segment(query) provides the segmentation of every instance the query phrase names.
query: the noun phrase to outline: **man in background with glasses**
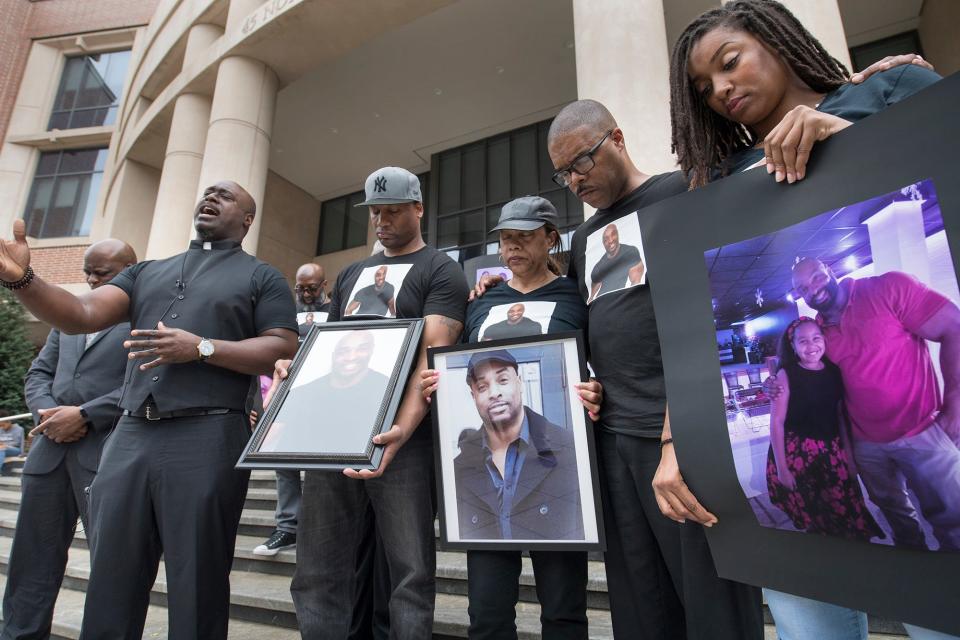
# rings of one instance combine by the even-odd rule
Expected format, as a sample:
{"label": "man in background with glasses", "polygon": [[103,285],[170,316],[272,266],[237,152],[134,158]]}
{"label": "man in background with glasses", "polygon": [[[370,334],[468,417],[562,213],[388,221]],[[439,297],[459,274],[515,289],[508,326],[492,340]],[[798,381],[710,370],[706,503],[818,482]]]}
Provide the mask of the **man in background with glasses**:
{"label": "man in background with glasses", "polygon": [[[276,555],[283,549],[290,548],[296,545],[298,516],[302,493],[300,470],[277,470],[277,505],[275,513],[276,525],[272,534],[261,544],[254,548],[253,554],[271,557]],[[314,263],[307,263],[300,266],[296,273],[295,295],[299,334],[299,340],[302,342],[313,323],[325,322],[330,304],[325,291],[327,282],[324,269],[321,265]],[[316,412],[321,413],[322,407],[318,406]],[[309,315],[311,322],[306,321]]]}

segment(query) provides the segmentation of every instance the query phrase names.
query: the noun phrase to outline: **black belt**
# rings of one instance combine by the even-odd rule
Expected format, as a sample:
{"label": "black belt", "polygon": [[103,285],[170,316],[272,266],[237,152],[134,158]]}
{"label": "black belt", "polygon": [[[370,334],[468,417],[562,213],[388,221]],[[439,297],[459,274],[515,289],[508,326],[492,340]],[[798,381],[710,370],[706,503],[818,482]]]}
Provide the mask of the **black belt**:
{"label": "black belt", "polygon": [[220,408],[213,408],[209,409],[201,408],[191,408],[162,412],[158,411],[154,405],[147,404],[135,411],[124,410],[122,415],[139,418],[144,418],[150,421],[156,421],[168,419],[190,417],[213,415],[221,415],[233,413],[241,413],[241,411],[232,409]]}

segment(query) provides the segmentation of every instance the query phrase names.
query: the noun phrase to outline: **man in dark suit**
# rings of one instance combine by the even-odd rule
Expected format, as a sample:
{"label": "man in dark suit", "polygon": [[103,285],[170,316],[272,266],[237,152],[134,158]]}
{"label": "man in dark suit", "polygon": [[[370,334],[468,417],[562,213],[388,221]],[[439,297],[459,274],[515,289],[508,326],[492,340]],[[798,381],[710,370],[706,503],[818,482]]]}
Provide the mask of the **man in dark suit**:
{"label": "man in dark suit", "polygon": [[[4,628],[0,636],[3,640],[49,637],[54,606],[66,566],[68,550],[74,535],[78,514],[86,531],[88,526],[85,490],[91,484],[97,468],[102,442],[120,412],[118,407],[127,359],[123,344],[130,331],[129,323],[122,323],[93,334],[67,335],[54,328],[40,353],[31,366],[25,378],[25,399],[38,426],[30,433],[36,438],[23,468],[22,499],[9,563],[8,578],[3,603]],[[128,266],[137,262],[133,248],[119,240],[107,239],[90,246],[83,257],[87,284],[94,289],[106,283]]]}
{"label": "man in dark suit", "polygon": [[584,535],[574,441],[572,432],[548,421],[545,417],[523,405],[523,386],[514,357],[506,349],[475,353],[468,362],[467,381],[483,424],[480,429],[467,432],[460,440],[460,452],[454,462],[461,539],[582,540]]}

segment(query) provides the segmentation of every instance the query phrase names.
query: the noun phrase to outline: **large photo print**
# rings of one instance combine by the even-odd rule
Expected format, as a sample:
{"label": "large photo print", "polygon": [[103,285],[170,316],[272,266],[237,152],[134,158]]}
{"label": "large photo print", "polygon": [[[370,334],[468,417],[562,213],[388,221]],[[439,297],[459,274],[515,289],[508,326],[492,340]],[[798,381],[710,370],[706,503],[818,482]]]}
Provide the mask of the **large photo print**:
{"label": "large photo print", "polygon": [[289,374],[259,422],[238,466],[246,468],[376,469],[382,454],[382,448],[371,443],[372,437],[390,428],[418,345],[423,322],[419,320],[392,320],[388,321],[360,321],[314,324],[291,366]]}
{"label": "large photo print", "polygon": [[960,393],[960,380],[952,372],[960,363],[960,296],[934,183],[926,179],[895,191],[815,216],[777,231],[705,252],[712,294],[725,411],[738,479],[761,526],[922,549],[960,551],[960,429],[943,399]]}
{"label": "large photo print", "polygon": [[803,181],[778,183],[761,167],[749,169],[637,212],[646,262],[656,275],[650,286],[656,313],[675,450],[684,481],[718,521],[706,533],[719,576],[821,601],[944,632],[960,633],[956,607],[956,577],[960,572],[960,297],[957,274],[960,269],[960,160],[955,151],[960,132],[954,106],[960,99],[960,76],[952,76],[819,143]]}
{"label": "large photo print", "polygon": [[432,364],[444,382],[437,388],[434,415],[441,504],[441,532],[444,544],[452,548],[512,548],[597,549],[602,540],[591,428],[573,385],[583,379],[583,364],[576,334],[563,338],[558,333],[548,339],[523,338],[489,343],[490,347],[465,346],[431,350]]}

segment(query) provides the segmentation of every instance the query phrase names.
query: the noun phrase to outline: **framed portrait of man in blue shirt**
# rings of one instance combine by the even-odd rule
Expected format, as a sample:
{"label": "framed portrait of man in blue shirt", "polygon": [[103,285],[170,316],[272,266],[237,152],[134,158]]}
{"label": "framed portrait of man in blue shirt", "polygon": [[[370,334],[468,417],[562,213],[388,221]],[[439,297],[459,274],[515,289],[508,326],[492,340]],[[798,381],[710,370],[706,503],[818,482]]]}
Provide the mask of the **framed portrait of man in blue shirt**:
{"label": "framed portrait of man in blue shirt", "polygon": [[432,368],[439,371],[440,381],[432,403],[440,505],[442,545],[448,548],[489,549],[601,549],[603,536],[592,429],[574,385],[587,379],[581,336],[578,332],[490,341],[428,350]]}

